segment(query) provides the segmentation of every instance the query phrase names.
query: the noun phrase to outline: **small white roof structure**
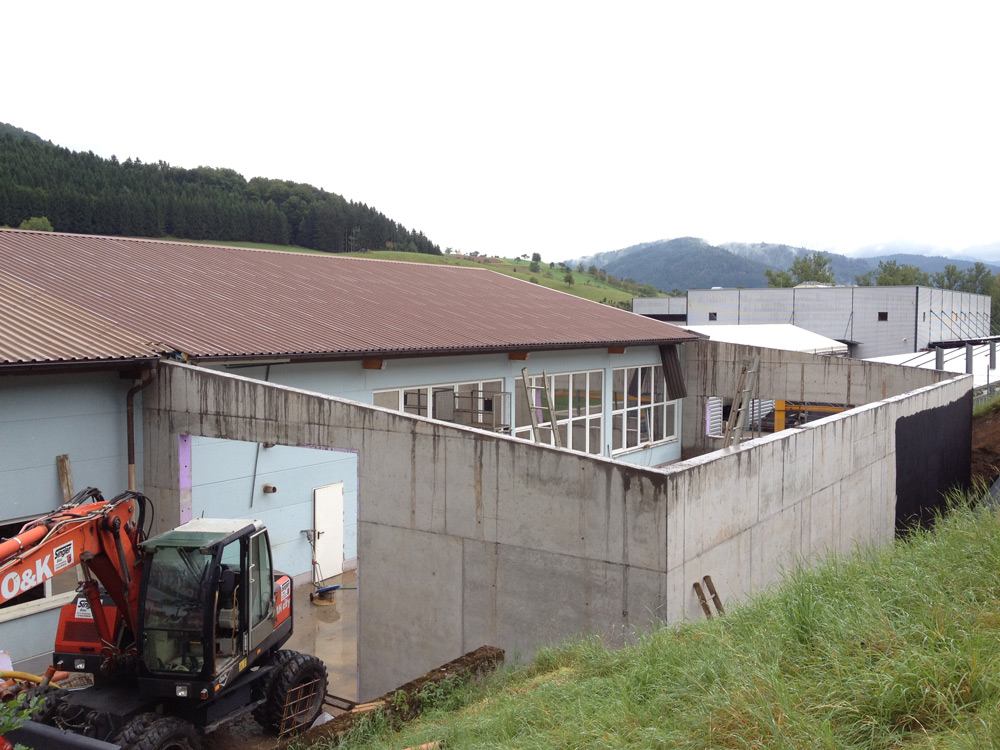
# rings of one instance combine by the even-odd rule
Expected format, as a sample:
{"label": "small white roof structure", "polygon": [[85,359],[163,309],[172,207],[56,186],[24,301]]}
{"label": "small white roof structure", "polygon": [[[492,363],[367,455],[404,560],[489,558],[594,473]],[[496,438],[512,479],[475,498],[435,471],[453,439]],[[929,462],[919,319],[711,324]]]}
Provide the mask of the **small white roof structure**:
{"label": "small white roof structure", "polygon": [[[1000,380],[1000,368],[989,369],[989,344],[973,345],[972,372],[974,381],[973,386],[977,390]],[[936,351],[924,351],[869,358],[868,361],[932,369],[936,369]],[[959,374],[966,374],[966,347],[944,349],[944,371]]]}
{"label": "small white roof structure", "polygon": [[715,341],[782,350],[825,355],[848,356],[848,346],[843,343],[791,324],[763,324],[723,325],[705,325],[685,326],[686,329]]}

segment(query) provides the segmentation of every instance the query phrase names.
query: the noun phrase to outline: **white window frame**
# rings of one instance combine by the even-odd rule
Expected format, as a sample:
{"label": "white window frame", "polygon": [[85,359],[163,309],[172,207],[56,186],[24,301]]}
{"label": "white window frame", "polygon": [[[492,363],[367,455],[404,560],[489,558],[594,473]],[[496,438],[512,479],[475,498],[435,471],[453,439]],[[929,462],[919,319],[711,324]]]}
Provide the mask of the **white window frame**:
{"label": "white window frame", "polygon": [[[560,430],[562,447],[594,455],[602,455],[604,439],[605,369],[548,373],[549,384],[556,406],[556,429]],[[531,419],[522,424],[517,420],[522,404],[527,404],[523,382],[519,379],[517,389],[514,422],[514,436],[526,440],[533,440]],[[539,408],[539,427],[548,438],[549,444],[555,445],[547,415],[547,408]],[[542,387],[542,375],[529,375],[529,385],[538,388]],[[562,378],[569,378],[566,383],[567,393],[565,397],[560,397],[558,381]],[[536,404],[545,405],[544,396],[540,390],[534,390]],[[584,443],[581,447],[574,438],[578,430],[584,437]],[[566,408],[561,411],[558,407],[561,398],[566,398]],[[581,398],[585,406],[581,408],[577,403]],[[599,399],[596,405],[592,403],[595,396]],[[566,416],[559,416],[564,411]]]}
{"label": "white window frame", "polygon": [[[74,582],[73,590],[53,594],[52,590],[54,578],[50,578],[43,583],[43,596],[38,599],[23,603],[13,605],[0,609],[0,623],[6,622],[34,614],[58,608],[72,601],[77,594],[75,583],[78,579],[69,571],[60,574],[69,577],[69,581]],[[4,520],[0,521],[0,525],[23,524],[33,519],[33,517],[24,517]]]}
{"label": "white window frame", "polygon": [[[373,390],[373,405],[377,402],[379,394],[396,394],[396,405],[382,408],[392,408],[397,411],[465,425],[465,422],[459,422],[454,419],[454,401],[452,401],[452,413],[448,416],[435,415],[435,394],[451,389],[453,394],[458,395],[461,388],[471,386],[473,390],[483,393],[495,393],[502,401],[504,382],[503,378],[490,378],[481,380],[399,387]],[[482,424],[482,429],[491,429],[492,425],[487,426],[480,414],[466,426],[478,427]],[[408,395],[416,395],[418,403],[414,405],[405,403]],[[477,401],[476,409],[485,409],[485,397],[481,396]],[[487,390],[486,385],[496,385],[498,390]],[[412,411],[407,408],[412,407]]]}
{"label": "white window frame", "polygon": [[[675,442],[679,439],[678,424],[680,409],[679,401],[668,399],[662,364],[612,368],[612,381],[611,440],[613,456],[647,449],[651,447]],[[618,373],[621,373],[622,391],[617,390]],[[657,438],[657,434],[664,436]]]}

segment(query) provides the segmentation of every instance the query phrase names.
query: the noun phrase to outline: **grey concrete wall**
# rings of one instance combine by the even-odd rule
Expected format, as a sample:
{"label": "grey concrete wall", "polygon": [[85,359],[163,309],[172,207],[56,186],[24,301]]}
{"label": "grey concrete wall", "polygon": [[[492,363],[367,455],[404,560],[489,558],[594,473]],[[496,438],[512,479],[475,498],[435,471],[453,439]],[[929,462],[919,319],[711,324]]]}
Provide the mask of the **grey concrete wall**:
{"label": "grey concrete wall", "polygon": [[705,398],[716,396],[731,400],[734,396],[742,363],[755,353],[760,354],[759,398],[792,400],[801,402],[861,405],[904,393],[954,377],[950,373],[896,365],[885,365],[856,359],[838,358],[702,340],[683,345],[682,354],[689,397],[682,402],[682,451],[684,456],[696,455],[721,448],[721,440],[707,438],[705,422]]}
{"label": "grey concrete wall", "polygon": [[701,616],[691,583],[711,574],[725,602],[730,604],[779,579],[783,564],[892,539],[895,498],[894,425],[898,418],[963,399],[971,387],[969,379],[951,380],[751,443],[738,450],[710,454],[660,470],[642,468],[250,380],[166,363],[145,402],[147,492],[156,500],[161,525],[171,526],[181,493],[175,461],[178,434],[353,449],[359,454],[359,696],[364,701],[487,642],[528,658],[539,646],[594,632],[616,645],[651,622]]}

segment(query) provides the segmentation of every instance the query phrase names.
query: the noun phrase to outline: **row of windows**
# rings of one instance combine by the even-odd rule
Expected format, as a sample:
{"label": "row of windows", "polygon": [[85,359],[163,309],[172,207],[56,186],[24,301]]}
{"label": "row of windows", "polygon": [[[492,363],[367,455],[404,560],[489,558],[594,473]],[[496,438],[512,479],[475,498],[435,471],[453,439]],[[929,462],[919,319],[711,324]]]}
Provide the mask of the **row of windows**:
{"label": "row of windows", "polygon": [[[667,397],[661,365],[634,366],[612,370],[611,434],[605,434],[605,372],[601,370],[548,374],[548,383],[544,383],[542,375],[529,376],[527,392],[520,378],[514,395],[513,424],[510,418],[510,394],[502,391],[503,380],[493,380],[380,390],[372,393],[375,405],[411,414],[507,433],[526,440],[532,440],[532,410],[538,423],[541,442],[555,444],[553,429],[558,432],[561,446],[600,456],[608,447],[612,455],[676,439],[678,406]],[[553,414],[549,414],[547,401],[551,395]]]}

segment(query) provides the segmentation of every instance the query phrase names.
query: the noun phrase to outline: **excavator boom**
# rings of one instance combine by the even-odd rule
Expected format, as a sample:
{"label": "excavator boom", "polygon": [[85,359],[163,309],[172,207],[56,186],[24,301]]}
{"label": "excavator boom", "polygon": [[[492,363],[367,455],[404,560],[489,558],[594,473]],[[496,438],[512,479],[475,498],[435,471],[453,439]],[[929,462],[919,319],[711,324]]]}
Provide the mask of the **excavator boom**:
{"label": "excavator boom", "polygon": [[[142,561],[138,546],[142,535],[141,528],[133,520],[137,506],[141,507],[146,498],[136,493],[128,492],[106,501],[98,490],[88,489],[76,495],[69,503],[42,517],[30,522],[14,537],[0,542],[0,604],[7,601],[78,565],[84,565],[85,580],[82,586],[92,606],[99,606],[100,596],[97,583],[102,585],[117,607],[127,627],[135,634],[138,616],[139,578]],[[106,632],[100,634],[109,643],[113,634]]]}

